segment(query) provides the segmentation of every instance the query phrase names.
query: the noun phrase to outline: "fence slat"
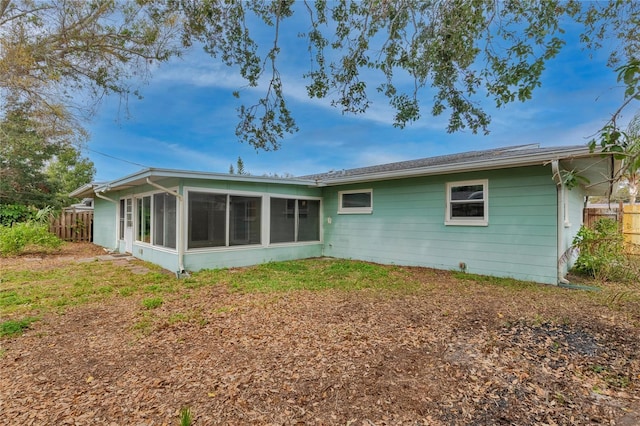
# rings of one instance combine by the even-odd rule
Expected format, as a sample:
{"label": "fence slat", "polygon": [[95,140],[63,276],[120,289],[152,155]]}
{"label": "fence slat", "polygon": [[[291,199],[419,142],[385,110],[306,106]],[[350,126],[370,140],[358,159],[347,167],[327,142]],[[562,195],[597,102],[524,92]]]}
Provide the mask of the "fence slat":
{"label": "fence slat", "polygon": [[633,254],[640,254],[640,205],[628,205],[624,207],[623,235],[628,251]]}
{"label": "fence slat", "polygon": [[57,236],[61,239],[66,241],[81,242],[92,242],[93,220],[93,211],[73,211],[62,211],[59,216],[51,220],[49,227],[50,232]]}
{"label": "fence slat", "polygon": [[619,208],[615,209],[603,208],[597,208],[591,207],[583,209],[583,224],[587,227],[592,228],[597,220],[603,218],[609,218],[614,220],[619,223],[620,228],[622,228],[623,220],[623,211],[621,203]]}

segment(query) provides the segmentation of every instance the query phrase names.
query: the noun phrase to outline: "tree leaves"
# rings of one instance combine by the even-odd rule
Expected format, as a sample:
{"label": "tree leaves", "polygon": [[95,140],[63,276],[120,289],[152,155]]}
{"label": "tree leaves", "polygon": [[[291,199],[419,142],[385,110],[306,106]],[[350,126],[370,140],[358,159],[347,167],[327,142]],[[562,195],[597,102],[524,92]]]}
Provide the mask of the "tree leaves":
{"label": "tree leaves", "polygon": [[[394,125],[400,127],[425,118],[422,109],[429,106],[431,115],[448,114],[447,131],[467,130],[488,133],[490,118],[482,106],[486,97],[498,107],[531,99],[541,83],[546,63],[556,57],[566,43],[564,27],[578,23],[583,29],[580,39],[588,49],[599,49],[605,41],[613,41],[621,47],[612,51],[609,64],[619,66],[620,81],[626,85],[625,102],[612,118],[614,126],[620,111],[639,99],[637,50],[640,46],[640,3],[629,0],[612,0],[608,2],[534,1],[457,0],[429,2],[414,0],[391,2],[345,0],[308,2],[252,0],[223,2],[182,0],[125,2],[43,1],[0,1],[0,96],[15,102],[29,101],[37,110],[50,112],[50,120],[70,118],[68,112],[79,93],[89,94],[93,102],[108,94],[137,94],[131,87],[149,77],[149,66],[168,59],[199,43],[215,59],[237,70],[248,86],[264,93],[253,100],[249,97],[238,109],[239,121],[235,129],[238,138],[260,150],[277,150],[286,134],[298,131],[281,72],[282,37],[291,37],[291,28],[306,24],[308,29],[296,35],[307,43],[309,67],[304,74],[308,97],[325,99],[345,114],[366,114],[375,92],[383,95],[394,112]],[[89,114],[95,106],[87,102],[80,110]],[[234,90],[234,96],[240,98],[242,90]]]}

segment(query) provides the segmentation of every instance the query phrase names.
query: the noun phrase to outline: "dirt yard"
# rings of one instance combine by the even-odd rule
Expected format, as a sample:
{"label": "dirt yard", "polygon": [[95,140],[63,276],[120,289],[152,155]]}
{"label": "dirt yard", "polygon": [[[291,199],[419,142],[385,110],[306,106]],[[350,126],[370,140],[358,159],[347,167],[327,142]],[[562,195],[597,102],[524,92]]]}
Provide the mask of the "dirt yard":
{"label": "dirt yard", "polygon": [[[553,288],[519,290],[499,283],[457,278],[451,273],[411,267],[410,274],[421,285],[417,291],[339,290],[248,293],[231,292],[224,284],[189,289],[169,299],[150,316],[141,306],[141,297],[114,297],[106,303],[84,305],[47,313],[21,336],[0,339],[0,425],[178,425],[180,408],[191,407],[194,425],[232,424],[413,425],[640,425],[640,305],[638,298]],[[0,270],[51,268],[103,252],[91,246],[77,244],[57,255],[0,259]]]}

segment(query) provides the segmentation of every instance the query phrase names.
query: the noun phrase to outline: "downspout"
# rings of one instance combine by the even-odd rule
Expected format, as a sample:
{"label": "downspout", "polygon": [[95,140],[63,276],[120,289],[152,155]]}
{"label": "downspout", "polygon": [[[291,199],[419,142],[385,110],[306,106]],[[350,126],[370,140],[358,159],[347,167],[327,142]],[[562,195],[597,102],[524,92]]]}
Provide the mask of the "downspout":
{"label": "downspout", "polygon": [[108,197],[97,192],[95,192],[95,195],[99,198],[106,200],[113,203],[117,204],[118,202]]}
{"label": "downspout", "polygon": [[177,275],[180,276],[185,274],[184,261],[184,221],[183,217],[184,209],[184,197],[180,194],[154,182],[147,176],[146,183],[168,194],[176,197],[177,201],[177,211],[179,212],[178,216],[177,235],[178,267]]}
{"label": "downspout", "polygon": [[560,259],[562,255],[564,238],[565,216],[565,187],[560,173],[559,162],[558,160],[552,160],[551,165],[552,165],[553,177],[557,187],[557,253],[558,257],[557,262],[557,274],[558,284],[569,284],[569,281],[564,276]]}
{"label": "downspout", "polygon": [[[103,199],[112,203],[117,204],[118,204],[118,202],[96,191],[94,191],[95,196],[101,199]],[[118,245],[117,240],[117,236],[116,239],[116,244],[114,249],[112,251],[117,252],[119,248]],[[116,218],[116,222],[115,224],[116,230],[118,229],[117,216]]]}

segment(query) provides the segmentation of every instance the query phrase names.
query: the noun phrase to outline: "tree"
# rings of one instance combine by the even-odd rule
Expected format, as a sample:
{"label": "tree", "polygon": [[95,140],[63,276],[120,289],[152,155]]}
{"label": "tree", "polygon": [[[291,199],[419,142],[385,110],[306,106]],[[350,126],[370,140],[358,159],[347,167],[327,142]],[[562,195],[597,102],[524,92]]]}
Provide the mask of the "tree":
{"label": "tree", "polygon": [[[422,118],[425,103],[433,115],[449,114],[447,130],[451,132],[466,128],[478,133],[489,131],[490,118],[480,104],[487,96],[497,107],[531,98],[541,81],[546,62],[551,61],[566,43],[564,28],[577,23],[582,27],[581,39],[588,50],[614,42],[609,64],[620,72],[628,90],[620,109],[612,115],[612,125],[603,130],[604,145],[615,139],[619,114],[638,99],[640,68],[637,53],[640,49],[640,2],[629,0],[594,2],[549,0],[529,1],[463,0],[435,1],[413,0],[391,1],[369,0],[304,1],[284,0],[215,1],[211,0],[139,0],[135,2],[67,0],[0,0],[0,91],[4,99],[30,102],[35,111],[68,120],[76,116],[68,112],[80,93],[88,93],[93,101],[110,92],[125,96],[137,93],[130,85],[148,76],[149,67],[200,43],[209,54],[229,66],[236,68],[250,87],[264,86],[263,96],[240,107],[236,136],[260,150],[277,149],[284,135],[298,129],[287,102],[279,62],[285,36],[299,35],[308,48],[307,96],[327,99],[344,113],[365,113],[371,104],[372,92],[384,95],[395,112],[395,125],[401,127]],[[269,31],[273,36],[268,43],[258,42]],[[304,31],[299,31],[300,22],[307,21]],[[234,95],[247,96],[239,90]]]}
{"label": "tree", "polygon": [[49,180],[54,188],[57,195],[56,205],[61,206],[65,206],[71,204],[74,200],[70,198],[68,194],[83,185],[92,182],[96,172],[95,167],[93,162],[86,158],[82,157],[81,152],[77,150],[74,146],[65,146],[50,160],[46,169],[46,173]]}
{"label": "tree", "polygon": [[27,118],[23,110],[14,110],[8,112],[5,118],[0,124],[0,203],[9,204],[33,205],[41,207],[52,203],[55,197],[53,190],[43,171],[45,163],[53,156],[58,148],[57,143],[48,143],[38,132],[34,123]]}
{"label": "tree", "polygon": [[172,15],[154,16],[143,0],[139,2],[67,0],[0,0],[0,97],[0,116],[12,109],[29,105],[29,119],[43,126],[51,126],[62,122],[67,129],[75,129],[81,138],[83,132],[79,119],[89,115],[101,97],[113,93],[126,97],[137,93],[131,83],[140,84],[148,75],[149,67],[177,53],[170,43],[174,39]]}
{"label": "tree", "polygon": [[246,172],[244,167],[244,163],[241,157],[239,156],[236,163],[236,167],[234,168],[233,164],[230,164],[229,170],[229,174],[248,175],[250,175],[250,173]]}
{"label": "tree", "polygon": [[627,127],[627,131],[623,135],[624,144],[623,145],[624,150],[622,154],[622,159],[621,180],[625,182],[628,190],[629,202],[632,206],[635,204],[640,183],[640,113],[637,113],[630,122]]}
{"label": "tree", "polygon": [[244,164],[244,163],[241,157],[239,156],[237,160],[236,166],[237,174],[240,175],[245,175],[249,174],[245,171]]}
{"label": "tree", "polygon": [[47,127],[30,118],[31,112],[29,105],[22,104],[6,112],[4,120],[0,121],[0,204],[13,204],[42,208],[48,205],[59,207],[69,199],[67,195],[70,190],[92,180],[94,172],[93,163],[81,157],[76,147],[79,142],[76,128],[69,128],[63,125]]}
{"label": "tree", "polygon": [[[166,11],[183,13],[183,42],[188,46],[195,42],[203,43],[205,50],[228,65],[237,67],[249,86],[265,85],[266,93],[250,106],[242,106],[239,110],[240,121],[236,129],[238,137],[259,149],[277,149],[284,134],[298,130],[286,102],[278,62],[282,47],[280,40],[287,36],[287,22],[292,16],[302,15],[308,17],[308,30],[300,35],[308,44],[309,62],[307,92],[310,97],[327,98],[345,113],[363,113],[368,109],[372,90],[384,94],[395,111],[395,125],[401,127],[422,118],[421,103],[426,95],[433,96],[431,110],[432,115],[449,114],[448,132],[466,128],[487,133],[490,119],[479,103],[487,96],[499,107],[515,101],[526,101],[540,85],[545,64],[554,58],[565,44],[564,27],[577,23],[583,27],[581,38],[587,49],[595,49],[610,41],[618,44],[609,57],[611,66],[632,63],[638,51],[640,2],[629,0],[602,2],[559,1],[469,0],[434,1],[410,0],[399,1],[353,0],[303,2],[250,0],[243,2],[204,2],[175,0],[166,3]],[[251,34],[264,33],[264,26],[273,33],[272,42],[266,46],[258,44]],[[400,83],[408,77],[414,84],[406,91]],[[371,79],[370,72],[378,72],[379,82]]]}

